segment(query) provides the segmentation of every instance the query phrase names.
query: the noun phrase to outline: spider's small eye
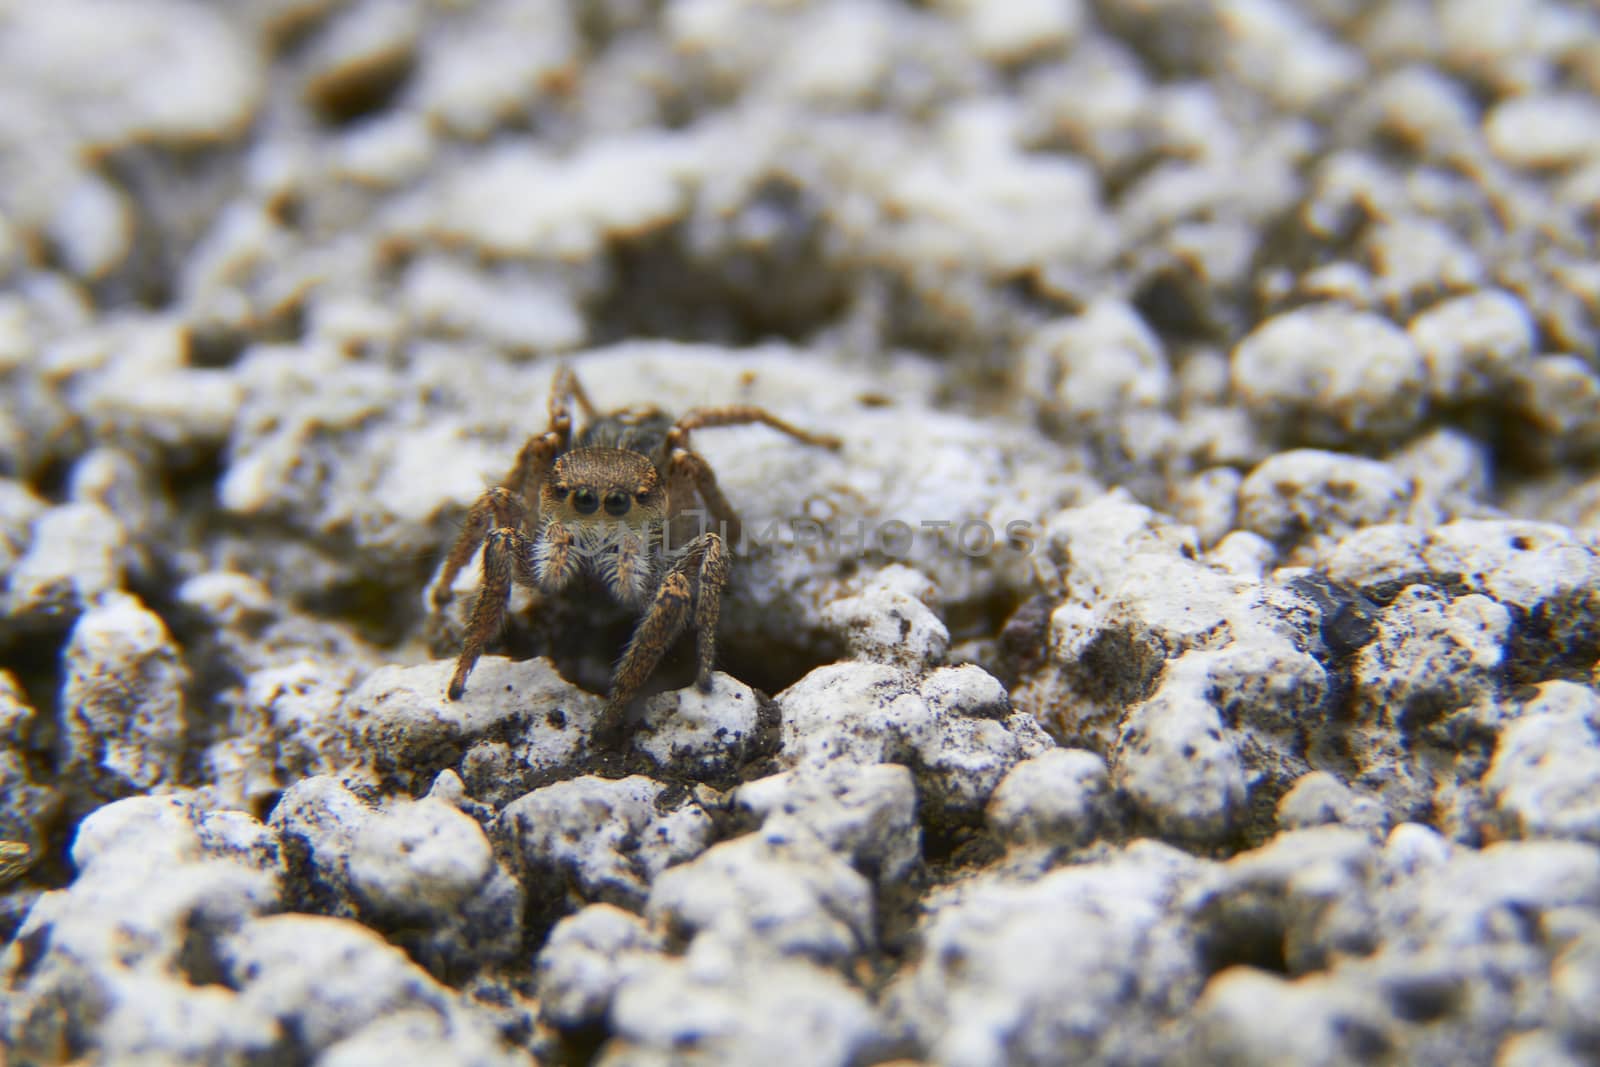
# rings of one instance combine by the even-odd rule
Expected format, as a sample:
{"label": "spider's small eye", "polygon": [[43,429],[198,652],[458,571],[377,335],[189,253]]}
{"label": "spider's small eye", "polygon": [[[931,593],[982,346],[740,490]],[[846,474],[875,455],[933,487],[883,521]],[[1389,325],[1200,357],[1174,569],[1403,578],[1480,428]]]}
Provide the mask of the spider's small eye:
{"label": "spider's small eye", "polygon": [[607,494],[604,501],[605,510],[610,515],[619,517],[625,515],[630,509],[632,502],[630,497],[625,493],[618,491],[614,491]]}
{"label": "spider's small eye", "polygon": [[590,489],[577,489],[572,495],[573,508],[581,514],[592,514],[599,508],[600,501],[597,493]]}
{"label": "spider's small eye", "polygon": [[552,494],[553,498],[556,503],[561,503],[565,501],[570,491],[566,486],[557,486],[552,488]]}

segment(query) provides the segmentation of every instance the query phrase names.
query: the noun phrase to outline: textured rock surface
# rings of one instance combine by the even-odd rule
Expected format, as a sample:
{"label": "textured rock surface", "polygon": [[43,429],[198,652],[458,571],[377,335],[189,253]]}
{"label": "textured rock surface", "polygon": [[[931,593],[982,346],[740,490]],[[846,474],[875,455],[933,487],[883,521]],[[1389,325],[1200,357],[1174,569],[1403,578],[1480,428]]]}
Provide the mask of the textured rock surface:
{"label": "textured rock surface", "polygon": [[[595,0],[60,1],[0,6],[0,1046],[19,1063],[500,1064],[795,1064],[1589,1063],[1600,1033],[1600,15],[1580,0],[1096,0]],[[549,388],[565,363],[600,410],[758,405],[842,444],[820,449],[759,426],[697,428],[694,441],[741,520],[709,687],[696,689],[689,641],[670,651],[620,725],[603,719],[603,693],[636,619],[594,587],[514,597],[460,701],[445,697],[482,568],[428,595],[467,509],[546,423]]]}

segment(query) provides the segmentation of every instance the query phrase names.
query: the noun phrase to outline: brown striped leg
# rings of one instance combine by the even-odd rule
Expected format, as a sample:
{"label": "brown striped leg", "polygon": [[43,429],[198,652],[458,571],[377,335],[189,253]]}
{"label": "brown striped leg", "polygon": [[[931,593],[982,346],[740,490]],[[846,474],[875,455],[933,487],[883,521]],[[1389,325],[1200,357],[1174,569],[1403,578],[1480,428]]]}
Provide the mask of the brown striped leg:
{"label": "brown striped leg", "polygon": [[709,693],[712,683],[711,676],[714,662],[716,631],[720,615],[720,601],[728,576],[729,563],[723,540],[715,534],[708,534],[700,563],[695,592],[695,617],[697,664],[696,684],[701,691]]}
{"label": "brown striped leg", "polygon": [[[715,474],[707,462],[696,453],[686,449],[677,449],[670,454],[668,478],[675,491],[680,486],[688,486],[703,501],[715,527],[719,527],[728,544],[740,545],[742,536],[742,525],[736,513],[718,485]],[[678,498],[683,499],[679,490]]]}
{"label": "brown striped leg", "polygon": [[525,518],[525,508],[520,497],[509,489],[502,487],[489,490],[482,495],[469,511],[460,534],[448,554],[431,596],[431,602],[435,610],[441,609],[452,600],[452,587],[461,570],[471,558],[490,530],[509,527],[521,529]]}
{"label": "brown striped leg", "polygon": [[533,559],[533,542],[519,528],[507,526],[495,529],[485,539],[483,578],[470,618],[462,650],[448,688],[448,697],[455,701],[463,695],[467,678],[488,642],[497,635],[503,622],[512,583],[537,588]]}
{"label": "brown striped leg", "polygon": [[835,449],[841,447],[841,441],[832,435],[816,434],[797,427],[760,407],[747,405],[732,405],[691,411],[678,420],[669,432],[668,448],[688,448],[688,435],[695,429],[755,424],[764,425],[809,444]]}

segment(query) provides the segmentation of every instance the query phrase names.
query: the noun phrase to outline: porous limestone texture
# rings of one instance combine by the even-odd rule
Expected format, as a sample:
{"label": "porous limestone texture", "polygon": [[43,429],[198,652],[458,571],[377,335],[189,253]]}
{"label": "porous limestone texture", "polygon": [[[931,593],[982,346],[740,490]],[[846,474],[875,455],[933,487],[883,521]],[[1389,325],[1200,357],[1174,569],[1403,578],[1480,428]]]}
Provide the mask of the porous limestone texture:
{"label": "porous limestone texture", "polygon": [[[21,1064],[835,1067],[1211,1063],[1507,1067],[1594,1062],[1600,1040],[1600,10],[1583,0],[269,0],[0,0],[0,1057]],[[551,389],[570,370],[574,427],[648,406],[697,421],[665,462],[676,547],[635,572],[667,646],[626,708],[606,698],[646,606],[612,602],[604,562],[564,588],[531,588],[562,540],[528,515],[533,551],[460,695],[447,694],[486,582],[474,503],[502,487],[537,512],[540,485],[505,485],[523,447],[554,431]],[[717,613],[680,535],[724,505],[741,519]],[[695,629],[715,615],[715,657],[700,679]],[[464,528],[467,557],[446,589],[439,579]],[[498,496],[486,526],[524,521]],[[684,559],[690,592],[657,580]]]}

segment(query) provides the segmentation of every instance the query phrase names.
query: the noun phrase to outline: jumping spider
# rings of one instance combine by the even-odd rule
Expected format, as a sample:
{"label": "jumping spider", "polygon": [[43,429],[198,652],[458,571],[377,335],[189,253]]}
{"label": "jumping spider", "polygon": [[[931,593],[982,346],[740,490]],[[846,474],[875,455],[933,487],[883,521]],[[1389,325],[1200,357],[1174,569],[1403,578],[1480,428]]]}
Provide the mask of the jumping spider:
{"label": "jumping spider", "polygon": [[[504,484],[485,493],[469,511],[464,528],[448,555],[431,596],[436,611],[448,604],[454,579],[483,544],[483,577],[447,695],[459,700],[474,664],[501,627],[512,583],[555,594],[585,574],[594,579],[620,604],[644,611],[613,674],[603,721],[613,727],[673,642],[692,624],[696,632],[697,686],[710,688],[716,630],[730,553],[719,532],[703,532],[677,547],[668,540],[670,525],[697,499],[735,545],[740,540],[740,523],[707,462],[690,448],[689,435],[696,429],[761,423],[808,444],[838,449],[838,438],[802,431],[759,407],[739,405],[694,410],[677,420],[653,407],[635,407],[598,416],[574,373],[564,367],[557,374],[549,402],[549,429],[525,441]],[[570,404],[576,402],[586,424],[574,435]]]}

